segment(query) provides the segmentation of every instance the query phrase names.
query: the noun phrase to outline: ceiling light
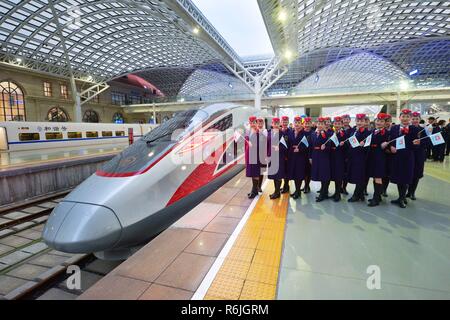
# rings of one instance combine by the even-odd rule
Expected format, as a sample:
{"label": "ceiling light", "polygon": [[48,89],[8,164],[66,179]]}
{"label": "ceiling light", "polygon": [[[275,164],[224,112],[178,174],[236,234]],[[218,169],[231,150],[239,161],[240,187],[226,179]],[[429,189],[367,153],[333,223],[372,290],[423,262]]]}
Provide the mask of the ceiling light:
{"label": "ceiling light", "polygon": [[192,31],[193,33],[197,35],[198,33],[199,35],[200,29],[198,27],[194,27]]}
{"label": "ceiling light", "polygon": [[287,20],[288,16],[287,12],[285,11],[287,10],[281,9],[278,14],[278,20],[281,22],[285,22]]}

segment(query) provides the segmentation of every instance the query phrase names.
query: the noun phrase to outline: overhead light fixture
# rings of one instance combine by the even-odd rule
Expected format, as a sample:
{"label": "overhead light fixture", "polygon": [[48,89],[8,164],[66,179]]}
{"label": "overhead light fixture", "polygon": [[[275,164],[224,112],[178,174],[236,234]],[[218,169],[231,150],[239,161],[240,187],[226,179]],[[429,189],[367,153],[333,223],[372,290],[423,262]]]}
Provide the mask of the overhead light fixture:
{"label": "overhead light fixture", "polygon": [[197,35],[198,33],[199,35],[200,29],[198,27],[194,27],[192,31],[193,33]]}
{"label": "overhead light fixture", "polygon": [[281,9],[278,14],[278,20],[281,22],[285,22],[287,20],[288,16],[288,15],[285,9]]}
{"label": "overhead light fixture", "polygon": [[294,54],[290,49],[286,49],[283,54],[284,59],[288,61],[288,62],[292,60],[294,56]]}
{"label": "overhead light fixture", "polygon": [[231,88],[233,88],[233,86],[231,82],[227,84],[229,85],[228,86]]}
{"label": "overhead light fixture", "polygon": [[20,57],[16,58],[16,62],[21,63],[22,62],[22,58],[18,58]]}
{"label": "overhead light fixture", "polygon": [[418,70],[416,69],[412,71],[409,73],[410,76],[418,73]]}

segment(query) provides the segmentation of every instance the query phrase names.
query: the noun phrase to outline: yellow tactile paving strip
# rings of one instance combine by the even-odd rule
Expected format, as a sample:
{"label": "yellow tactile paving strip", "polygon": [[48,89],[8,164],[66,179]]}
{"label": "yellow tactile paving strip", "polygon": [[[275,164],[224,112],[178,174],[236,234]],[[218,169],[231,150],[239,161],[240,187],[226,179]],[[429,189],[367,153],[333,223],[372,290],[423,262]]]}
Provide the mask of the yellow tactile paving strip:
{"label": "yellow tactile paving strip", "polygon": [[448,183],[450,183],[450,180],[449,159],[445,159],[444,163],[432,162],[427,162],[425,163],[425,167],[424,174]]}
{"label": "yellow tactile paving strip", "polygon": [[268,187],[258,201],[254,209],[233,245],[207,292],[204,298],[206,300],[268,300],[275,299],[277,281],[281,258],[289,198],[289,194],[285,194],[278,200],[269,200],[269,194],[273,192],[273,187]]}

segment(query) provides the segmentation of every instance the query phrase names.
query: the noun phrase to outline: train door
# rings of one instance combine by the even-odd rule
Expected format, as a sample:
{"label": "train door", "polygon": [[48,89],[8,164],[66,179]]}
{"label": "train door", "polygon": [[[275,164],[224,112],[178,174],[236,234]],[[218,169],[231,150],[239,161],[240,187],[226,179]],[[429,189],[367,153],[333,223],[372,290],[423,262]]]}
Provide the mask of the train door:
{"label": "train door", "polygon": [[8,144],[6,128],[2,127],[0,127],[0,151],[8,150]]}

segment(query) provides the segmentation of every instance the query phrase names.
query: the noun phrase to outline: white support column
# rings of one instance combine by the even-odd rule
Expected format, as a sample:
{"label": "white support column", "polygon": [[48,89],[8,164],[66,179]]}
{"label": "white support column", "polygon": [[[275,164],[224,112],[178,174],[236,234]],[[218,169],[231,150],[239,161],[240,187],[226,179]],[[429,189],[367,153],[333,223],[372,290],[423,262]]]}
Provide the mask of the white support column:
{"label": "white support column", "polygon": [[255,108],[258,110],[262,109],[261,108],[261,94],[262,96],[261,89],[261,78],[258,74],[258,76],[255,76],[255,85],[254,89],[255,93]]}
{"label": "white support column", "polygon": [[71,90],[74,102],[73,111],[74,117],[74,121],[77,122],[82,122],[81,102],[81,99],[77,89],[75,80],[73,76],[71,76],[70,80]]}

